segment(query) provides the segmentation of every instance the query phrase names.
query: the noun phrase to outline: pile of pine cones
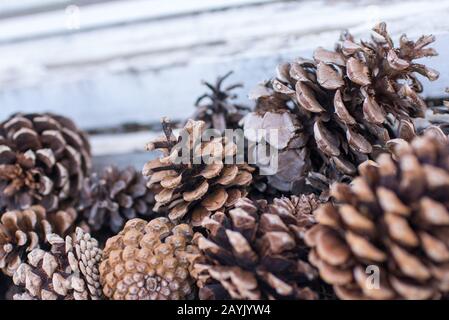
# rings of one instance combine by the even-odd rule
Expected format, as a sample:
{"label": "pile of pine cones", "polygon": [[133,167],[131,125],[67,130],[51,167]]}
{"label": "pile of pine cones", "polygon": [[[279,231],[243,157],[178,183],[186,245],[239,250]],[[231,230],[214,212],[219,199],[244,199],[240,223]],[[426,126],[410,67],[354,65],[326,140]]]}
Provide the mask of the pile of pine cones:
{"label": "pile of pine cones", "polygon": [[[160,152],[159,157],[146,163],[141,173],[133,168],[120,169],[112,165],[99,172],[92,172],[90,145],[86,134],[69,119],[53,114],[15,114],[0,124],[0,242],[1,294],[4,299],[26,300],[263,299],[443,299],[449,297],[449,140],[444,130],[448,124],[417,126],[417,120],[430,112],[421,96],[422,86],[418,74],[434,82],[439,77],[437,72],[415,60],[437,54],[429,45],[436,39],[424,35],[414,42],[403,35],[396,47],[382,22],[375,27],[370,41],[357,41],[348,33],[343,33],[334,50],[316,49],[312,59],[299,58],[279,65],[272,79],[261,84],[249,94],[256,101],[253,109],[235,102],[237,85],[223,86],[227,76],[218,78],[216,84],[204,83],[211,90],[196,101],[197,112],[178,129],[167,119],[162,119],[163,135],[147,144],[147,150]],[[253,148],[245,148],[245,154],[239,154],[238,142],[232,141],[224,134],[226,129],[243,129],[245,146],[263,142],[278,152],[278,171],[267,176],[266,160]],[[207,129],[214,129],[218,134],[209,139],[203,139]],[[270,134],[270,128],[278,131],[277,140]],[[205,155],[213,156],[213,162],[202,161]],[[186,151],[190,156],[179,161]]]}

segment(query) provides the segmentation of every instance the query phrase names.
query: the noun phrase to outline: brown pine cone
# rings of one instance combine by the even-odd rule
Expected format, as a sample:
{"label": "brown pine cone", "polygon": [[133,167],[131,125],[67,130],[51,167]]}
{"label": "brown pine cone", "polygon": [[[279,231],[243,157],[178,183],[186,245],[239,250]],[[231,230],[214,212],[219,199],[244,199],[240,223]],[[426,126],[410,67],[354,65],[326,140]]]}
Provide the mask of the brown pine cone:
{"label": "brown pine cone", "polygon": [[155,202],[153,193],[150,189],[146,188],[146,181],[141,174],[132,167],[121,170],[113,166],[107,166],[100,174],[94,173],[85,180],[79,207],[80,213],[89,226],[92,232],[103,231],[109,237],[116,234],[122,229],[124,224],[129,220],[138,217],[148,220],[153,214],[152,208]]}
{"label": "brown pine cone", "polygon": [[[225,137],[217,138],[211,138],[209,143],[200,140],[205,130],[205,122],[189,120],[180,133],[179,138],[175,138],[169,121],[164,119],[162,125],[166,136],[147,144],[147,150],[159,150],[163,152],[163,156],[149,162],[144,166],[143,175],[149,177],[147,186],[159,190],[155,196],[156,204],[153,211],[168,210],[168,216],[172,221],[183,220],[189,220],[195,226],[199,226],[204,217],[223,208],[232,206],[238,199],[247,194],[247,189],[252,181],[252,173],[254,169],[245,163],[237,164],[237,146],[232,142],[228,142]],[[215,154],[206,165],[203,155]]]}
{"label": "brown pine cone", "polygon": [[208,237],[201,236],[197,237],[198,246],[204,255],[197,259],[192,274],[197,280],[197,284],[200,288],[199,299],[317,299],[323,291],[317,277],[317,273],[313,267],[307,263],[307,249],[302,240],[303,235],[314,223],[312,212],[318,205],[318,201],[314,195],[276,199],[269,206],[265,200],[253,201],[246,198],[240,199],[232,210],[227,214],[219,212],[204,220],[203,226],[209,231]]}
{"label": "brown pine cone", "polygon": [[43,205],[49,212],[73,205],[78,199],[84,178],[91,168],[90,147],[84,132],[80,131],[72,121],[62,116],[47,113],[45,114],[16,114],[0,125],[0,209],[5,210],[25,209],[34,204]]}
{"label": "brown pine cone", "polygon": [[279,129],[279,139],[273,142],[268,135],[264,138],[269,144],[279,150],[279,169],[276,175],[269,178],[272,185],[284,191],[292,191],[296,193],[309,192],[308,187],[321,192],[327,190],[331,182],[351,179],[357,172],[357,165],[378,155],[388,140],[399,137],[409,140],[416,134],[413,121],[416,117],[423,117],[426,106],[419,94],[423,89],[416,75],[420,74],[432,81],[438,78],[437,72],[415,62],[416,59],[436,55],[435,50],[426,47],[435,40],[433,36],[423,36],[415,42],[407,39],[404,34],[400,39],[400,45],[396,48],[387,32],[385,22],[374,27],[374,34],[371,41],[362,41],[357,44],[349,33],[344,33],[334,52],[319,48],[314,52],[313,60],[300,59],[279,65],[276,78],[270,82],[257,88],[251,96],[257,101],[256,111],[246,117],[244,127],[246,137],[252,141],[256,140],[249,129]]}
{"label": "brown pine cone", "polygon": [[225,129],[236,129],[240,127],[239,122],[250,109],[247,107],[233,102],[238,96],[232,92],[234,89],[243,87],[242,84],[233,84],[223,89],[223,82],[232,74],[232,70],[225,75],[217,78],[216,83],[212,84],[207,82],[202,83],[209,88],[211,92],[204,94],[198,98],[195,104],[196,110],[191,119],[204,121],[206,125],[206,128],[212,128],[217,130],[221,133],[224,133]]}
{"label": "brown pine cone", "polygon": [[23,287],[24,292],[14,295],[14,300],[97,300],[101,298],[101,289],[99,281],[99,273],[98,268],[101,258],[101,251],[98,246],[98,242],[88,234],[77,228],[74,237],[67,236],[64,241],[61,237],[55,234],[48,235],[47,239],[51,246],[51,250],[33,249],[28,255],[28,263],[22,263],[14,274],[13,280],[16,285]]}
{"label": "brown pine cone", "polygon": [[54,233],[64,236],[74,229],[74,224],[77,214],[73,208],[59,211],[48,215],[42,206],[32,206],[31,208],[21,211],[10,211],[3,214],[0,219],[0,267],[5,274],[12,276],[21,263],[26,260],[26,255],[31,251],[45,244],[47,235]]}
{"label": "brown pine cone", "polygon": [[117,235],[107,240],[103,254],[103,258],[100,267],[100,279],[104,294],[107,298],[115,300],[174,300],[191,298],[194,292],[194,284],[190,276],[191,260],[198,255],[198,248],[191,243],[192,237],[192,228],[186,224],[174,225],[166,217],[160,217],[147,222],[141,219],[133,219],[127,222],[123,230]]}
{"label": "brown pine cone", "polygon": [[437,298],[449,292],[449,145],[446,137],[429,134],[415,138],[411,144],[400,139],[392,140],[389,144],[392,148],[395,160],[385,153],[378,157],[377,162],[367,161],[359,166],[360,176],[354,179],[351,186],[343,184],[335,184],[332,188],[332,195],[336,201],[336,205],[326,204],[318,208],[315,213],[318,224],[308,231],[305,238],[308,245],[313,248],[309,256],[309,261],[318,268],[323,279],[334,287],[336,294],[343,299],[428,299]]}

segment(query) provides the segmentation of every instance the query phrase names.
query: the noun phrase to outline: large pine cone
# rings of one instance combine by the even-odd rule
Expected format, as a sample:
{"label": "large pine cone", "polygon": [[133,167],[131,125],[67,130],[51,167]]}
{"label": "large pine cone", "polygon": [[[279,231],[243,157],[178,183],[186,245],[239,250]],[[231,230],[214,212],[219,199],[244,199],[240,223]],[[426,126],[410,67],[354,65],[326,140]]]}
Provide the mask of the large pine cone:
{"label": "large pine cone", "polygon": [[[163,120],[163,125],[165,136],[148,144],[147,150],[159,150],[163,152],[163,157],[150,161],[144,166],[143,175],[149,177],[147,186],[159,190],[155,197],[156,203],[154,210],[158,212],[167,209],[169,218],[174,221],[179,220],[190,220],[194,226],[200,226],[203,218],[222,208],[232,206],[236,201],[247,193],[247,189],[252,181],[252,173],[254,169],[242,161],[242,164],[237,164],[237,146],[232,141],[228,142],[226,137],[218,138],[212,138],[210,142],[203,142],[202,137],[206,129],[204,121],[197,121],[189,120],[180,133],[179,138],[174,137],[170,124],[167,120]],[[216,155],[209,163],[205,162],[203,156],[212,154]]]}
{"label": "large pine cone", "polygon": [[195,120],[200,120],[205,122],[207,128],[212,128],[217,130],[221,133],[224,133],[225,129],[236,129],[240,127],[239,122],[250,109],[247,107],[233,102],[238,96],[232,92],[235,89],[243,86],[240,84],[234,84],[227,87],[223,88],[223,83],[232,73],[232,71],[221,77],[218,77],[214,85],[207,82],[202,83],[209,88],[211,92],[204,94],[198,98],[195,104],[196,108],[196,111],[192,117]]}
{"label": "large pine cone", "polygon": [[[449,143],[444,139],[437,139],[435,135],[427,134],[426,136],[415,138],[411,145],[400,139],[392,140],[391,144],[395,160],[387,153],[380,155],[376,163],[369,161],[362,164],[359,169],[361,175],[353,180],[352,185],[337,184],[332,187],[332,195],[335,199],[336,205],[327,204],[320,207],[315,213],[318,223],[306,235],[306,242],[313,248],[308,259],[319,269],[322,279],[333,285],[337,295],[344,299],[423,299],[436,298],[449,291]],[[375,281],[378,276],[379,282],[377,287]]]}
{"label": "large pine cone", "polygon": [[85,181],[79,207],[81,214],[93,232],[100,231],[104,231],[109,237],[119,232],[128,220],[139,217],[149,220],[153,213],[152,208],[155,202],[153,193],[150,189],[146,188],[146,181],[143,176],[132,167],[121,170],[114,166],[110,166],[103,169],[100,174],[94,173]]}
{"label": "large pine cone", "polygon": [[14,295],[14,300],[97,300],[101,298],[101,289],[99,281],[99,274],[98,267],[101,257],[101,251],[98,246],[98,242],[88,234],[77,228],[73,239],[68,235],[65,240],[55,234],[50,234],[47,239],[51,246],[51,251],[46,251],[39,249],[34,249],[28,255],[28,262],[21,264],[13,276],[13,280],[16,285],[23,287],[24,292]]}
{"label": "large pine cone", "polygon": [[0,124],[0,209],[6,208],[10,210],[29,208],[33,204],[41,204],[50,212],[66,206],[73,205],[78,199],[84,178],[90,169],[91,165],[90,147],[85,134],[77,128],[75,124],[67,118],[52,114],[16,114],[6,121]]}
{"label": "large pine cone", "polygon": [[198,254],[198,249],[191,242],[193,236],[191,227],[185,224],[173,225],[166,217],[159,217],[147,222],[141,219],[134,219],[127,222],[124,228],[118,235],[108,239],[103,254],[103,258],[100,268],[100,278],[104,294],[107,298],[115,300],[173,300],[190,298],[194,292],[194,284],[190,276],[191,262]]}
{"label": "large pine cone", "polygon": [[327,191],[330,182],[348,179],[356,174],[357,165],[376,156],[388,140],[399,137],[409,140],[415,135],[414,118],[423,116],[426,106],[419,94],[423,88],[417,77],[419,73],[432,81],[438,78],[439,73],[413,61],[419,58],[436,55],[434,50],[426,47],[435,40],[433,36],[423,36],[415,42],[408,40],[404,34],[400,40],[400,45],[396,49],[386,30],[386,25],[382,23],[373,28],[374,34],[371,41],[356,43],[350,33],[345,33],[333,52],[319,47],[314,53],[314,60],[298,59],[290,63],[281,64],[278,68],[276,78],[257,89],[251,96],[258,101],[256,111],[246,117],[244,127],[247,138],[254,142],[254,137],[249,129],[279,129],[279,139],[272,142],[269,135],[264,138],[279,151],[279,172],[270,178],[270,182],[279,189],[298,193],[306,191],[309,186],[318,191]]}
{"label": "large pine cone", "polygon": [[200,288],[200,299],[317,299],[323,291],[317,279],[317,273],[313,267],[307,263],[307,249],[302,240],[303,235],[314,223],[312,212],[319,204],[314,195],[297,197],[275,199],[273,204],[268,205],[264,200],[252,201],[246,198],[240,199],[232,210],[227,214],[219,212],[206,219],[203,224],[209,232],[208,238],[200,235],[197,239],[199,248],[203,252],[203,256],[197,259],[192,274],[197,279],[197,283]]}
{"label": "large pine cone", "polygon": [[42,206],[32,206],[31,208],[21,211],[10,211],[3,214],[0,219],[0,267],[5,274],[12,276],[21,263],[25,260],[28,253],[46,243],[46,238],[49,234],[54,233],[64,236],[73,230],[74,223],[77,215],[74,209],[61,210],[55,213],[47,214],[45,210]]}

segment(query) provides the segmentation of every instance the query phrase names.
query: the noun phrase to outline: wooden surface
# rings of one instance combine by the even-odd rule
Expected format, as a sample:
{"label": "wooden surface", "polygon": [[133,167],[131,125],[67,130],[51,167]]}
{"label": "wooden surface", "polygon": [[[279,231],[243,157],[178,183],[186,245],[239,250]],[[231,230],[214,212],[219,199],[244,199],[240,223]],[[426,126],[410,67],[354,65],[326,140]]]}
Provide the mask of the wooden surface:
{"label": "wooden surface", "polygon": [[[395,39],[405,32],[411,37],[432,33],[436,35],[438,40],[435,46],[441,55],[424,62],[441,71],[440,81],[425,84],[425,96],[440,97],[449,80],[449,0],[428,1],[338,0],[311,0],[291,1],[259,0],[78,0],[20,0],[22,1],[0,1],[0,119],[18,111],[30,112],[51,111],[71,116],[82,128],[93,130],[118,128],[126,123],[155,123],[164,115],[178,120],[187,117],[193,112],[193,101],[204,91],[200,83],[201,79],[211,80],[229,70],[236,71],[231,80],[245,83],[245,88],[239,91],[241,101],[245,103],[247,91],[259,81],[269,78],[280,61],[299,56],[309,56],[316,46],[332,47],[342,29],[348,29],[357,37],[367,38],[371,27],[378,21],[385,20]],[[142,153],[144,143],[154,135],[151,131],[116,135],[106,134],[93,136],[92,141],[97,167],[109,162],[131,163],[139,166],[147,155]],[[79,4],[79,30],[68,30],[66,7],[70,4]]]}

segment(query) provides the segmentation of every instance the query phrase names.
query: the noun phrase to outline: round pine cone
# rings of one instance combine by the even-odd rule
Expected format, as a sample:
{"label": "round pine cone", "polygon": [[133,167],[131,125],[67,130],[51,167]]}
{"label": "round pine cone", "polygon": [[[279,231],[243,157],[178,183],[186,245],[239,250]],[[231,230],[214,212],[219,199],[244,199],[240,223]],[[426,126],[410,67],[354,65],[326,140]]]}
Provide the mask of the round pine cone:
{"label": "round pine cone", "polygon": [[[228,141],[225,137],[219,138],[211,138],[209,142],[203,142],[202,138],[205,130],[205,122],[189,120],[180,133],[179,138],[175,138],[168,120],[164,119],[162,124],[164,129],[165,136],[147,145],[148,150],[159,150],[163,152],[163,157],[150,161],[144,166],[143,175],[149,177],[147,186],[159,190],[155,197],[156,203],[154,209],[157,213],[162,210],[168,210],[168,216],[172,221],[183,220],[190,220],[193,226],[201,226],[201,221],[212,213],[226,207],[232,206],[238,199],[247,194],[247,189],[252,181],[252,173],[254,169],[245,163],[237,164],[237,147],[232,141]],[[205,156],[214,155],[207,164],[204,160]]]}
{"label": "round pine cone", "polygon": [[237,95],[233,93],[234,89],[242,87],[242,84],[234,84],[222,89],[223,82],[232,74],[232,71],[221,77],[218,77],[214,85],[207,82],[202,83],[209,88],[211,92],[204,94],[198,98],[195,104],[196,108],[197,108],[195,114],[191,117],[195,120],[200,120],[205,122],[207,128],[212,128],[217,130],[221,133],[224,133],[225,129],[236,129],[240,127],[239,124],[240,121],[248,111],[248,107],[235,103],[231,100],[237,99]]}
{"label": "round pine cone", "polygon": [[190,298],[194,292],[194,285],[190,276],[191,262],[198,254],[198,248],[191,243],[192,237],[192,228],[185,224],[173,225],[166,217],[160,217],[147,222],[141,219],[133,219],[127,222],[121,232],[107,241],[103,254],[103,258],[100,267],[100,279],[104,294],[107,298],[115,300],[173,300]]}
{"label": "round pine cone", "polygon": [[101,258],[101,251],[98,246],[98,242],[88,234],[77,228],[73,239],[68,235],[65,240],[55,234],[48,235],[47,239],[51,246],[51,250],[33,249],[28,255],[28,259],[27,263],[22,263],[14,274],[13,280],[16,285],[23,287],[24,292],[14,295],[14,300],[97,300],[101,298],[101,289],[99,281],[99,273],[98,268]]}
{"label": "round pine cone", "polygon": [[21,263],[26,259],[26,254],[32,250],[41,246],[46,243],[46,239],[49,234],[54,233],[64,236],[73,230],[74,223],[77,215],[74,209],[61,210],[55,213],[47,214],[45,210],[42,206],[32,206],[31,208],[21,211],[17,210],[4,213],[0,219],[0,267],[6,275],[12,276]]}
{"label": "round pine cone", "polygon": [[15,114],[8,120],[0,124],[0,209],[12,210],[29,208],[33,204],[43,205],[49,212],[72,205],[78,200],[83,181],[91,166],[90,147],[85,134],[77,128],[73,122],[67,118],[52,114]]}
{"label": "round pine cone", "polygon": [[245,135],[251,141],[255,141],[254,130],[263,129],[277,129],[279,138],[272,141],[268,131],[265,139],[271,146],[279,150],[279,165],[278,172],[269,178],[270,184],[283,191],[292,191],[296,193],[310,192],[310,188],[319,192],[326,192],[331,182],[351,179],[357,172],[357,165],[378,155],[388,140],[399,137],[409,140],[415,135],[414,118],[423,117],[426,106],[419,94],[423,88],[417,77],[419,73],[432,81],[438,78],[437,72],[415,62],[419,58],[436,55],[435,50],[426,47],[435,40],[433,36],[422,36],[415,42],[407,39],[404,34],[400,39],[400,46],[396,47],[387,32],[385,23],[381,23],[374,28],[374,35],[371,41],[362,41],[357,44],[349,33],[344,33],[334,52],[319,48],[314,52],[313,60],[300,59],[278,66],[277,77],[270,82],[257,88],[251,96],[257,100],[256,111],[247,116],[244,123]]}
{"label": "round pine cone", "polygon": [[207,237],[199,236],[196,240],[204,256],[197,258],[192,274],[197,280],[197,284],[200,288],[199,295],[201,299],[317,299],[322,291],[315,269],[307,263],[306,259],[308,250],[302,240],[303,235],[314,223],[312,212],[318,205],[318,201],[314,195],[276,199],[269,206],[265,200],[252,201],[246,198],[240,199],[232,210],[227,214],[219,212],[204,220],[203,225],[210,233]]}
{"label": "round pine cone", "polygon": [[352,185],[336,184],[332,187],[332,195],[336,202],[335,206],[329,203],[319,207],[315,213],[318,224],[308,231],[305,238],[308,245],[313,248],[309,257],[310,262],[319,269],[321,277],[328,283],[333,285],[336,293],[341,299],[424,299],[437,298],[449,291],[449,145],[446,139],[437,139],[435,135],[428,134],[415,138],[411,144],[399,139],[391,140],[390,145],[393,151],[394,159],[388,154],[379,155],[376,163],[368,161],[359,166],[360,176],[353,180]]}
{"label": "round pine cone", "polygon": [[132,167],[121,170],[113,166],[107,166],[100,174],[94,173],[85,181],[79,207],[81,214],[93,232],[101,230],[105,232],[109,237],[119,232],[123,227],[126,221],[138,217],[148,219],[153,213],[152,208],[155,202],[153,193],[150,189],[146,188],[146,182],[142,175]]}

